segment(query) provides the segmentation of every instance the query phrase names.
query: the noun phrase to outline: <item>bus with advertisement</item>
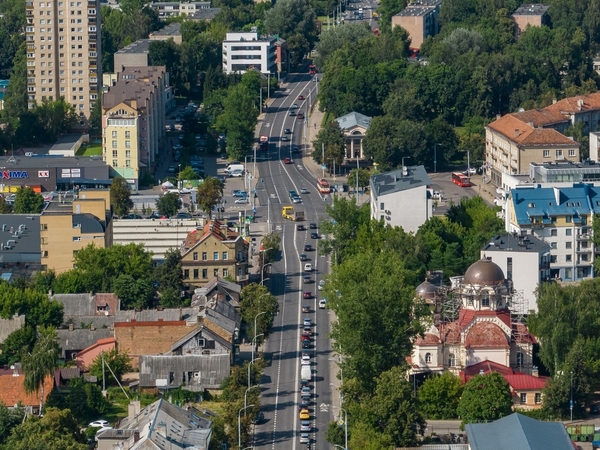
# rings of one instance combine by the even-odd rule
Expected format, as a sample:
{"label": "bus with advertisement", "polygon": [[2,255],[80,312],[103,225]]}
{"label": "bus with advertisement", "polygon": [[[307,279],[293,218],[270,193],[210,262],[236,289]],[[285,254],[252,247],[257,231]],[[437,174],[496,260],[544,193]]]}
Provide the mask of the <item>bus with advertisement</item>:
{"label": "bus with advertisement", "polygon": [[471,185],[469,176],[462,173],[456,172],[452,174],[452,182],[457,185],[461,187],[470,187]]}
{"label": "bus with advertisement", "polygon": [[322,178],[317,179],[317,184],[316,186],[320,194],[327,194],[331,192],[331,189],[329,184],[328,181]]}

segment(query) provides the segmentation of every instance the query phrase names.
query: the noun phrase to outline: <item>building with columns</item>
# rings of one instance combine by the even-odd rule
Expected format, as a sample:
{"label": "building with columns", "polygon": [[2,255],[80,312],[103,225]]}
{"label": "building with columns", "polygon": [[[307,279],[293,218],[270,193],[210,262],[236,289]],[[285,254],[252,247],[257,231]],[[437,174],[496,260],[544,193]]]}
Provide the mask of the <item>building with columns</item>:
{"label": "building with columns", "polygon": [[363,141],[372,119],[371,117],[356,112],[352,112],[341,117],[335,119],[338,123],[343,132],[346,139],[346,151],[345,160],[347,164],[352,161],[356,162],[356,160],[365,160],[363,145]]}

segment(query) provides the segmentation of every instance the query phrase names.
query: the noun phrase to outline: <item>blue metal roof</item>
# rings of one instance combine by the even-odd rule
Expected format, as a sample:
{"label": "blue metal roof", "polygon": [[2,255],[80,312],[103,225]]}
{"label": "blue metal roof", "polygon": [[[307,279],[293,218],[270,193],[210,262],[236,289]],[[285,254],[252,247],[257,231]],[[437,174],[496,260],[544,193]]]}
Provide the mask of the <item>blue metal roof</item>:
{"label": "blue metal roof", "polygon": [[552,217],[569,215],[573,217],[574,222],[581,221],[580,216],[600,213],[600,187],[596,187],[591,184],[578,183],[570,187],[557,188],[543,188],[539,185],[535,187],[519,188],[511,190],[511,196],[518,224],[530,224],[534,221],[538,221],[550,225]]}
{"label": "blue metal roof", "polygon": [[490,423],[472,424],[466,424],[466,430],[471,450],[573,450],[573,445],[564,425],[559,422],[542,422],[517,413],[514,413],[506,417]]}

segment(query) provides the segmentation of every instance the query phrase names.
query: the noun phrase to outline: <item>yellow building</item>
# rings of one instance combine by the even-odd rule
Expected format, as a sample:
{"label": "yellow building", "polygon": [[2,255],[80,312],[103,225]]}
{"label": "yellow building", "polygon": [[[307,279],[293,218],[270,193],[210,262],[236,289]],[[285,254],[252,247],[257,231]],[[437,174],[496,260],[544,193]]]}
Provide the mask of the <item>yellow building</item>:
{"label": "yellow building", "polygon": [[183,281],[191,287],[199,287],[203,286],[215,277],[226,278],[241,284],[246,283],[248,279],[248,245],[239,233],[229,229],[226,224],[216,221],[211,221],[206,224],[203,229],[194,230],[187,235],[181,249],[182,259]]}
{"label": "yellow building", "polygon": [[40,240],[41,262],[44,269],[53,270],[58,274],[73,269],[73,256],[81,249],[91,244],[99,248],[109,247],[112,243],[112,225],[110,207],[110,190],[81,190],[77,199],[70,202],[51,204],[40,216]]}

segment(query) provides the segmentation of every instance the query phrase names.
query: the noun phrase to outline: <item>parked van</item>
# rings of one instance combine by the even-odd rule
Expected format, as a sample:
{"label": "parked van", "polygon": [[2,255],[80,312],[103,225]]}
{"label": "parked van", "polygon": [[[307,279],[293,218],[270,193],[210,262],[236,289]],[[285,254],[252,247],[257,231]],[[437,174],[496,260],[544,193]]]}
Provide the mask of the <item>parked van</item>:
{"label": "parked van", "polygon": [[227,166],[224,171],[227,173],[235,172],[239,172],[240,170],[242,173],[245,169],[244,165],[242,164],[231,164]]}

